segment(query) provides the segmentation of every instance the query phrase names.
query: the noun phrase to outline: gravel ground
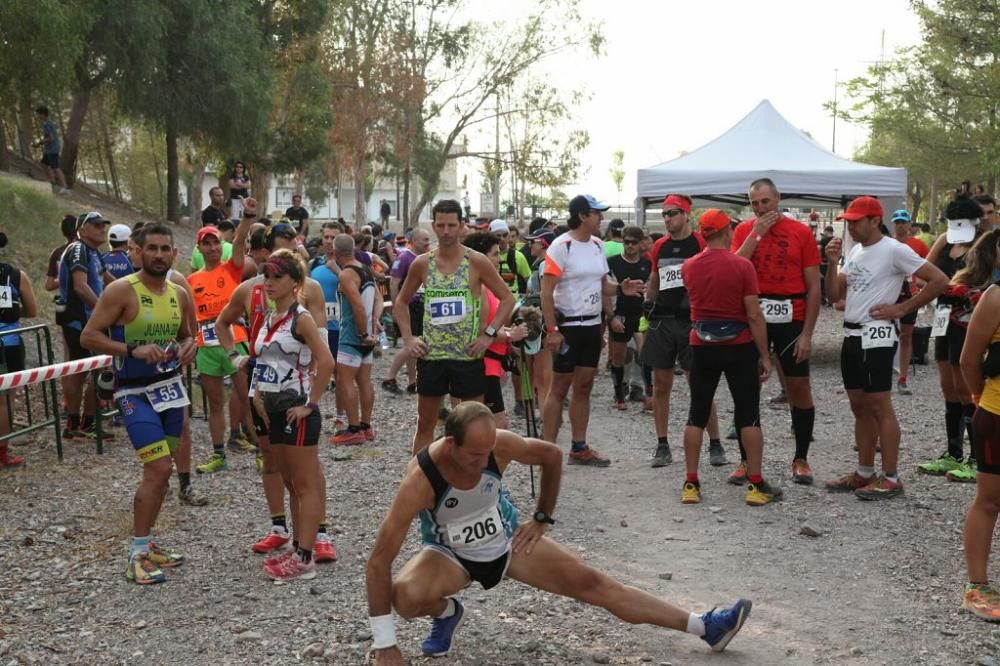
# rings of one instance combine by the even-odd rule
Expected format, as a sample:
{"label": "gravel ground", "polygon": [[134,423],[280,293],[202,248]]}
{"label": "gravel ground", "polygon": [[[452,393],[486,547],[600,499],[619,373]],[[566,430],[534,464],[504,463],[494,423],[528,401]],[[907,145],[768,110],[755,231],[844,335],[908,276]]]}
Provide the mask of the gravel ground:
{"label": "gravel ground", "polygon": [[[625,625],[599,610],[509,581],[487,594],[476,586],[462,594],[470,613],[449,660],[456,664],[896,664],[988,664],[1000,647],[1000,631],[959,611],[964,573],[960,527],[975,487],[916,475],[915,465],[943,449],[942,407],[933,367],[925,366],[912,379],[915,395],[896,398],[903,429],[902,471],[907,495],[887,503],[867,503],[790,483],[791,442],[787,411],[763,408],[766,476],[786,489],[784,502],[756,509],[743,504],[743,491],[724,483],[730,468],[702,467],[703,504],[681,506],[682,462],[654,471],[648,464],[655,443],[651,418],[633,403],[625,413],[612,410],[610,375],[600,372],[592,410],[590,442],[615,462],[609,469],[566,468],[552,536],[622,580],[700,611],[743,595],[754,601],[753,615],[724,655],[712,655],[698,639],[650,627]],[[328,480],[328,514],[340,558],[313,581],[280,585],[266,579],[248,545],[268,529],[267,513],[252,456],[231,454],[230,471],[195,481],[213,503],[204,509],[180,506],[171,491],[158,526],[161,542],[189,558],[163,585],[139,589],[123,576],[133,494],[140,469],[125,439],[112,442],[102,457],[90,446],[70,445],[60,466],[49,434],[14,448],[29,458],[23,470],[0,472],[0,664],[362,664],[369,642],[363,563],[406,461],[416,408],[412,396],[391,397],[379,390],[376,407],[377,445],[342,451],[321,443],[321,456]],[[811,460],[819,483],[853,469],[852,422],[839,375],[839,315],[825,309],[817,335],[814,374],[818,426]],[[400,644],[415,662],[428,621],[397,622]],[[527,470],[514,465],[506,479],[522,512],[533,510]],[[676,457],[687,406],[686,389],[678,381],[670,426]],[[196,463],[208,454],[205,422],[193,420]],[[724,423],[732,412],[725,394],[719,402]],[[804,523],[821,533],[817,538],[799,534]],[[403,555],[413,554],[416,544],[414,528]],[[765,399],[778,391],[774,380],[764,390]]]}

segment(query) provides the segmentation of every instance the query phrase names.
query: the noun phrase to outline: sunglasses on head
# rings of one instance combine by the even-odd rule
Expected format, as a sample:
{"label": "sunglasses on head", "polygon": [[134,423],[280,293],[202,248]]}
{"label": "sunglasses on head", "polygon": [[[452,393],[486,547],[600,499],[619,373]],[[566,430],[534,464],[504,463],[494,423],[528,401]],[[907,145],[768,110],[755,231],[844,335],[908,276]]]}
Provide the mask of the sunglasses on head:
{"label": "sunglasses on head", "polygon": [[671,209],[669,210],[663,210],[662,214],[664,218],[672,218],[684,212],[680,209]]}

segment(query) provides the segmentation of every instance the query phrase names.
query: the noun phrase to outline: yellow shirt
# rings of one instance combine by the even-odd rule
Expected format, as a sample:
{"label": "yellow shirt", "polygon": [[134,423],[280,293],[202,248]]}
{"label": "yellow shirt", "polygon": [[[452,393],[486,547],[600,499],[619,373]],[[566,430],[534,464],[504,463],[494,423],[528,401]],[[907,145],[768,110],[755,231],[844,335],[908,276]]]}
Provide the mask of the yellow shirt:
{"label": "yellow shirt", "polygon": [[[983,409],[993,414],[1000,415],[1000,376],[990,378],[986,378],[983,392],[980,399],[979,406]],[[997,329],[991,338],[990,343],[1000,342],[1000,329]]]}

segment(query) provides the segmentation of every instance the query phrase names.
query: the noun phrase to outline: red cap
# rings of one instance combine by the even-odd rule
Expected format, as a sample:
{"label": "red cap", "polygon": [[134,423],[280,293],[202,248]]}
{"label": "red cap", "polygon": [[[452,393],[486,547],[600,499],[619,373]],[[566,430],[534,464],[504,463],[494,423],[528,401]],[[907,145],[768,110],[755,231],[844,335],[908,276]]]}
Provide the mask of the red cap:
{"label": "red cap", "polygon": [[698,221],[699,229],[703,237],[708,238],[722,230],[731,227],[733,222],[729,215],[721,210],[712,208],[705,211],[700,217]]}
{"label": "red cap", "polygon": [[196,243],[201,243],[206,236],[214,236],[221,241],[221,234],[217,228],[213,226],[205,226],[198,230],[196,237]]}
{"label": "red cap", "polygon": [[866,217],[876,217],[881,218],[884,216],[883,209],[880,203],[876,198],[868,196],[862,196],[853,200],[848,207],[846,211],[839,215],[836,219],[841,220],[856,221]]}
{"label": "red cap", "polygon": [[674,194],[670,194],[663,200],[663,209],[674,207],[678,208],[686,213],[691,213],[691,203],[686,199],[681,196]]}

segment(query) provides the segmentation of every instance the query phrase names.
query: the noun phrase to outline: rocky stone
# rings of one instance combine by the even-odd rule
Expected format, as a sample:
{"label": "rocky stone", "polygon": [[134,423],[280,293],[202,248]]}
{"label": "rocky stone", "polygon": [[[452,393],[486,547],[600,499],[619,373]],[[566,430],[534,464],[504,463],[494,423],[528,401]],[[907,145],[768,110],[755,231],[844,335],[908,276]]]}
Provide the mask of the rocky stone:
{"label": "rocky stone", "polygon": [[237,643],[258,642],[263,640],[263,636],[260,632],[254,631],[245,631],[236,635],[235,639]]}
{"label": "rocky stone", "polygon": [[593,663],[599,664],[610,664],[610,658],[607,654],[601,653],[596,653],[591,656]]}
{"label": "rocky stone", "polygon": [[799,533],[806,536],[811,537],[819,537],[823,533],[820,528],[809,523],[804,523],[800,528]]}
{"label": "rocky stone", "polygon": [[672,580],[672,573],[670,572],[663,572],[658,575],[658,579],[664,580],[668,580],[666,581]]}
{"label": "rocky stone", "polygon": [[863,654],[863,650],[861,648],[857,647],[853,647],[851,648],[850,649],[850,655],[855,657],[860,656]]}
{"label": "rocky stone", "polygon": [[325,646],[323,642],[318,641],[308,644],[302,652],[302,658],[312,658],[324,656],[325,650]]}

